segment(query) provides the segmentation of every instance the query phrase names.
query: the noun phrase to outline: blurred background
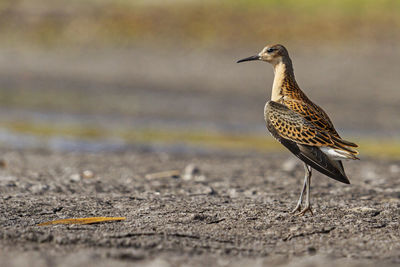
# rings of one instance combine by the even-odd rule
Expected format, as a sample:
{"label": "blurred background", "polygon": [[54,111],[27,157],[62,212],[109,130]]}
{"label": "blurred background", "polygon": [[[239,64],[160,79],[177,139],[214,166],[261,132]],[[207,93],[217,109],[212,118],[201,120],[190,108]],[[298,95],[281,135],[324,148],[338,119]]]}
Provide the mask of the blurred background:
{"label": "blurred background", "polygon": [[1,0],[0,5],[0,143],[2,147],[93,151],[138,148],[146,150],[183,151],[208,151],[215,149],[257,150],[265,152],[283,150],[267,133],[263,117],[263,106],[270,96],[273,76],[272,68],[268,63],[258,62],[236,64],[236,60],[258,53],[265,44],[280,43],[287,47],[292,58],[298,83],[314,102],[324,107],[344,138],[359,143],[362,156],[400,157],[400,0],[338,0],[334,1],[258,0],[223,0],[219,1],[195,0]]}

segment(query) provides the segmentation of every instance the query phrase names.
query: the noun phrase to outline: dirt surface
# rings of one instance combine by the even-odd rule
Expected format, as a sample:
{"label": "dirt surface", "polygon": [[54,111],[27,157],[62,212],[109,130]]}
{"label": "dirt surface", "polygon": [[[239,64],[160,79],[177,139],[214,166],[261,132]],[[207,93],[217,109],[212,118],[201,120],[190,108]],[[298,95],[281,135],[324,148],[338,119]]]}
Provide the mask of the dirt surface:
{"label": "dirt surface", "polygon": [[[333,266],[396,266],[400,265],[400,179],[400,162],[369,159],[349,163],[345,166],[352,185],[341,184],[318,173],[314,173],[312,187],[312,200],[314,215],[294,216],[287,212],[295,205],[304,175],[302,165],[288,154],[263,154],[228,152],[177,154],[135,150],[117,153],[66,153],[37,150],[2,150],[2,167],[0,171],[0,266],[122,266],[136,264],[142,266],[236,266],[251,265],[314,266],[318,265]],[[88,225],[65,225],[37,226],[38,223],[61,218],[91,217],[89,216],[126,216],[126,221]],[[158,172],[177,170],[182,174],[173,177]]]}

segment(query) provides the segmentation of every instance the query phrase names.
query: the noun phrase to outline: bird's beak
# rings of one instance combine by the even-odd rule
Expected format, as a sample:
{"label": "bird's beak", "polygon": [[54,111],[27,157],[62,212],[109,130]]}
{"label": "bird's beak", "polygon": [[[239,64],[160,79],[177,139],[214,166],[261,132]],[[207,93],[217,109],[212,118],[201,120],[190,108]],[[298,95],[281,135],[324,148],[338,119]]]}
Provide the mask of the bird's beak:
{"label": "bird's beak", "polygon": [[247,61],[251,61],[258,60],[260,59],[260,56],[259,55],[256,55],[252,56],[242,59],[236,62],[239,63]]}

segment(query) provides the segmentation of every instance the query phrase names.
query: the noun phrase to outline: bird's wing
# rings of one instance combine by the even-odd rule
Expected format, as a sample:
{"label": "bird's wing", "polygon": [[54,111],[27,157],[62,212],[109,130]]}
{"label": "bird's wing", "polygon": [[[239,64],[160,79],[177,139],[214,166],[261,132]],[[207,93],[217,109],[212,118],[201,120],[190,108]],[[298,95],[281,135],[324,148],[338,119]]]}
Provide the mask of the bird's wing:
{"label": "bird's wing", "polygon": [[334,126],[329,117],[323,109],[309,100],[307,101],[302,101],[291,99],[285,99],[282,103],[290,109],[300,114],[301,114],[304,119],[308,121],[317,128],[337,137],[340,138],[339,134],[337,132],[334,127]]}
{"label": "bird's wing", "polygon": [[330,147],[348,152],[354,155],[358,155],[358,152],[348,147],[356,144],[341,139],[334,134],[328,132],[323,130],[304,118],[302,115],[290,109],[286,106],[270,100],[266,105],[264,114],[268,127],[273,127],[276,134],[283,138],[299,144],[318,147]]}
{"label": "bird's wing", "polygon": [[[331,145],[335,143],[329,136],[328,134],[321,132],[309,122],[304,119],[300,115],[281,104],[269,100],[265,107],[265,117],[268,129],[274,137],[297,157],[313,168],[330,177],[341,182],[349,184],[350,183],[344,171],[343,166],[340,160],[334,160],[327,155],[321,150],[322,144],[327,145]],[[307,138],[303,138],[302,132],[307,134]],[[319,137],[322,136],[328,141],[325,141]],[[290,132],[290,126],[292,130]]]}

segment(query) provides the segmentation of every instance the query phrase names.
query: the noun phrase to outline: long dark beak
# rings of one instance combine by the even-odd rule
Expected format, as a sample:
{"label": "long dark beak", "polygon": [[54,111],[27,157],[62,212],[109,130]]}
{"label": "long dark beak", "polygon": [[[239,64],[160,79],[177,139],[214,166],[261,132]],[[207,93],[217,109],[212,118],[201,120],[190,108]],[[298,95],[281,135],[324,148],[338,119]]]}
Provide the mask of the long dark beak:
{"label": "long dark beak", "polygon": [[256,55],[252,56],[242,59],[236,62],[239,63],[247,61],[251,61],[258,60],[260,59],[260,56],[259,55]]}

